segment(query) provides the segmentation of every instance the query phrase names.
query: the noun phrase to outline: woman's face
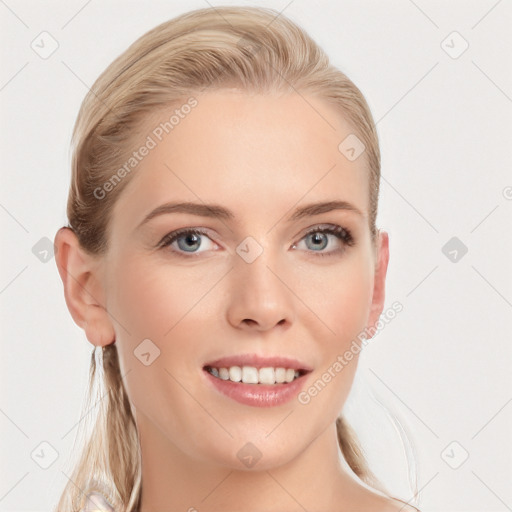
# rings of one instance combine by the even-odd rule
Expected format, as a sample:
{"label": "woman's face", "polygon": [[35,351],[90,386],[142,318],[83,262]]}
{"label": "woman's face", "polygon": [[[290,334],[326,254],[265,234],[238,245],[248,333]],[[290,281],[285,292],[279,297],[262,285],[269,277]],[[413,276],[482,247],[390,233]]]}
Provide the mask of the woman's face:
{"label": "woman's face", "polygon": [[[141,132],[139,146],[152,147],[131,172],[130,182],[116,203],[110,225],[110,250],[103,263],[106,306],[115,331],[124,382],[135,411],[142,439],[157,439],[161,448],[202,462],[236,468],[250,468],[253,456],[259,470],[283,464],[295,458],[335,421],[348,395],[357,365],[357,350],[349,363],[343,356],[362,331],[376,321],[382,309],[384,279],[387,265],[387,235],[381,232],[381,261],[377,268],[368,225],[369,179],[364,152],[358,159],[348,158],[337,146],[354,131],[328,105],[310,96],[290,95],[282,98],[224,90],[197,96],[197,105],[164,133],[156,128],[170,118],[176,107],[153,116]],[[283,379],[283,370],[256,372],[252,368],[301,368],[299,379],[290,384],[235,383],[209,373],[204,366],[223,358],[236,358],[210,367],[246,366],[243,379]],[[168,202],[198,204],[199,214],[176,209],[142,222],[149,213]],[[345,201],[352,208],[310,210],[294,217],[294,213],[309,204]],[[201,230],[199,234],[184,233],[165,247],[161,242],[169,233],[186,228]],[[220,216],[215,208],[205,212],[205,205],[216,205],[231,214]],[[320,230],[341,227],[341,235]],[[264,361],[269,358],[287,358],[294,361]],[[240,372],[232,368],[230,375],[235,379]]]}

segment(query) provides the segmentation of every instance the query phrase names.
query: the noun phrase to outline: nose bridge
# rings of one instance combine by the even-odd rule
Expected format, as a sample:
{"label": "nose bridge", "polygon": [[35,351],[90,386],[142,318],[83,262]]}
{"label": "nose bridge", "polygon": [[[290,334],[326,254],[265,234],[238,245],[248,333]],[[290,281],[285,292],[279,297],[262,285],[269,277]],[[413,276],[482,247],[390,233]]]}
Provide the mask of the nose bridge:
{"label": "nose bridge", "polygon": [[286,277],[281,269],[281,258],[277,251],[262,245],[252,237],[248,237],[237,246],[234,262],[234,271],[232,272],[231,291],[229,310],[230,322],[237,326],[246,325],[256,326],[260,329],[268,329],[284,321],[291,322],[293,318],[293,295],[286,285]]}

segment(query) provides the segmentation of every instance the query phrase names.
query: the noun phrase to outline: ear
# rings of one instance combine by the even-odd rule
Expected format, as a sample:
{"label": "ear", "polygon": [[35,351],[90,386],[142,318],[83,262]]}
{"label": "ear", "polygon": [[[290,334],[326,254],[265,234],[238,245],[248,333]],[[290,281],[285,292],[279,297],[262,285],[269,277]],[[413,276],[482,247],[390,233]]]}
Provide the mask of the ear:
{"label": "ear", "polygon": [[82,248],[75,233],[69,228],[63,227],[56,233],[54,244],[56,248],[55,259],[60,276],[64,286],[64,293],[67,306],[75,323],[84,330],[90,343],[97,346],[105,346],[115,341],[115,332],[109,316],[104,306],[105,302],[105,295],[101,278],[101,259],[91,255]]}
{"label": "ear", "polygon": [[380,230],[378,232],[377,248],[375,267],[374,283],[373,294],[368,318],[367,327],[371,332],[374,332],[375,325],[378,321],[384,307],[385,295],[385,283],[387,270],[389,259],[389,237],[387,232]]}

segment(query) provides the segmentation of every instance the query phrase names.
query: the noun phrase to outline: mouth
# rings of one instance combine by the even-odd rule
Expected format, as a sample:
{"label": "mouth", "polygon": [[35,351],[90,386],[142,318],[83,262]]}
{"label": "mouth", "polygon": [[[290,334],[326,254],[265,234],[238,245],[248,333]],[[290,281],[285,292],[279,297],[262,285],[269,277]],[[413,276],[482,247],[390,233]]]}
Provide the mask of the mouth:
{"label": "mouth", "polygon": [[202,370],[210,384],[222,394],[242,404],[260,407],[267,407],[280,405],[292,399],[299,393],[305,382],[306,375],[312,372],[312,368],[291,358],[277,357],[263,357],[253,354],[254,355],[236,356],[228,357],[209,362],[203,366]]}
{"label": "mouth", "polygon": [[208,365],[202,368],[214,377],[222,380],[253,385],[277,385],[289,383],[309,372],[303,369],[296,370],[292,368],[278,367],[265,367],[259,368],[252,366],[247,366],[213,367]]}

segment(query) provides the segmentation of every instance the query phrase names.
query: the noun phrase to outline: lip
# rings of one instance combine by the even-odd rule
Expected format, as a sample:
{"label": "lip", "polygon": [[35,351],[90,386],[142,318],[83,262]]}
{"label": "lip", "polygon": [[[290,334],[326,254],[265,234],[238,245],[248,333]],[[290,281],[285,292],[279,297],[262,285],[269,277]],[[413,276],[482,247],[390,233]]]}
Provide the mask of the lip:
{"label": "lip", "polygon": [[233,366],[237,366],[241,367],[246,366],[251,366],[259,369],[267,367],[271,367],[275,368],[279,367],[297,370],[302,370],[308,373],[312,371],[312,368],[308,365],[292,358],[280,356],[270,356],[266,357],[256,354],[240,354],[221,358],[205,363],[202,367],[227,368]]}
{"label": "lip", "polygon": [[223,380],[210,374],[207,370],[203,369],[202,372],[204,374],[208,384],[225,396],[242,404],[257,407],[273,407],[282,405],[290,401],[298,395],[304,385],[309,372],[298,377],[290,383],[286,383],[270,385],[256,384],[247,384],[240,382],[233,382],[229,380]]}
{"label": "lip", "polygon": [[[310,366],[293,358],[281,356],[262,356],[258,354],[241,354],[221,358],[210,361],[203,365],[202,372],[210,385],[217,391],[231,399],[245,405],[256,407],[272,407],[281,405],[290,401],[299,394],[305,383],[307,377],[313,370]],[[234,382],[216,377],[207,371],[206,367],[221,368],[228,368],[234,366],[251,366],[259,369],[267,367],[292,369],[299,371],[301,375],[289,383],[283,383],[271,385],[259,384],[246,384],[242,382]]]}

